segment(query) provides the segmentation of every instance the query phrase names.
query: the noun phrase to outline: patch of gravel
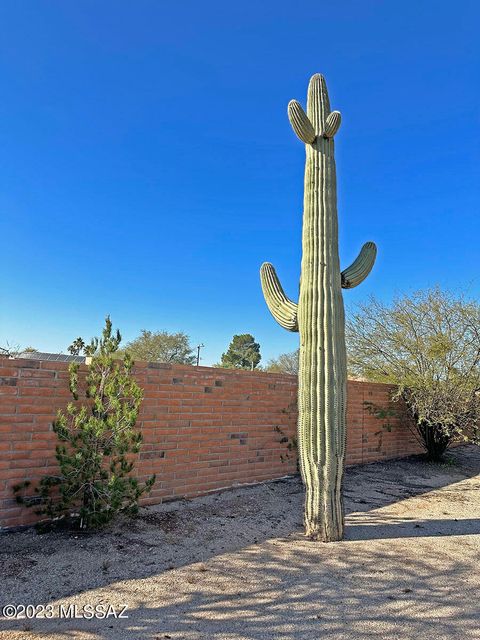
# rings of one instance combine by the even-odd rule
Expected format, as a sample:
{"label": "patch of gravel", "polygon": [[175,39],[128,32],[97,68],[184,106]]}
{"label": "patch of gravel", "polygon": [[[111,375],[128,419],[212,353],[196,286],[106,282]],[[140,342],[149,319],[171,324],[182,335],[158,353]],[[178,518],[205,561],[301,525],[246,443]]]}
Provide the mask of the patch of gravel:
{"label": "patch of gravel", "polygon": [[451,452],[449,465],[428,464],[418,457],[348,468],[344,492],[347,515],[346,541],[327,545],[307,541],[302,534],[303,489],[298,477],[143,509],[136,520],[123,520],[97,534],[54,532],[39,535],[33,530],[0,535],[0,603],[64,606],[105,603],[117,606],[127,604],[129,619],[60,619],[10,620],[0,617],[0,636],[11,640],[41,638],[111,638],[195,640],[358,638],[480,638],[478,559],[480,555],[480,450],[475,447],[459,447]]}

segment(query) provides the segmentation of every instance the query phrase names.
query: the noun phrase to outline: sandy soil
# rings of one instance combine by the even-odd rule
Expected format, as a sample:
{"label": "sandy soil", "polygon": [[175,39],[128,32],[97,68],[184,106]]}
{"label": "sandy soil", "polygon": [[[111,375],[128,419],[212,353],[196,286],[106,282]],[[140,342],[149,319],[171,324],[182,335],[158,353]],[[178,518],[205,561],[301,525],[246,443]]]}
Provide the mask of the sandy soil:
{"label": "sandy soil", "polygon": [[[418,458],[348,468],[346,482],[347,533],[345,542],[329,544],[308,542],[302,535],[302,487],[297,478],[144,509],[137,521],[124,521],[97,535],[78,535],[64,532],[39,535],[32,530],[0,536],[0,605],[45,605],[45,618],[12,620],[0,616],[0,637],[10,640],[39,638],[60,639],[240,640],[387,639],[480,639],[480,448],[462,447],[452,452],[449,465],[431,465]],[[101,604],[94,618],[91,608]]]}

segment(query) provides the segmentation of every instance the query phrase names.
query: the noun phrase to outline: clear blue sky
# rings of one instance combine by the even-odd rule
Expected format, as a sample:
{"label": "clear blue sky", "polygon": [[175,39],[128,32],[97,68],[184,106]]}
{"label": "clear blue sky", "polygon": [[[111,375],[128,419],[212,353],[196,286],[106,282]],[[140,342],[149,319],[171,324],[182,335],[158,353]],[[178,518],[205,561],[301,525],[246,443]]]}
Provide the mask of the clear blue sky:
{"label": "clear blue sky", "polygon": [[363,285],[344,294],[347,305],[374,293],[387,301],[395,293],[436,285],[466,289],[480,298],[480,4],[476,1],[302,1],[295,3],[279,0],[230,2],[206,0],[66,1],[3,0],[0,6],[0,308],[0,340],[64,352],[74,337],[98,334],[107,312],[128,341],[144,329],[188,332],[194,344],[205,342],[204,364],[217,361],[234,333],[252,332],[259,341],[265,359],[296,348],[298,335],[285,332],[271,319],[262,297],[257,270],[263,260],[273,261],[290,296],[296,297],[299,277],[304,148],[291,131],[285,107],[292,97],[304,103],[308,79],[315,71],[326,75],[332,104],[344,117],[335,142],[339,185],[340,251],[344,266],[354,258],[364,240],[375,240],[380,250],[375,270]]}

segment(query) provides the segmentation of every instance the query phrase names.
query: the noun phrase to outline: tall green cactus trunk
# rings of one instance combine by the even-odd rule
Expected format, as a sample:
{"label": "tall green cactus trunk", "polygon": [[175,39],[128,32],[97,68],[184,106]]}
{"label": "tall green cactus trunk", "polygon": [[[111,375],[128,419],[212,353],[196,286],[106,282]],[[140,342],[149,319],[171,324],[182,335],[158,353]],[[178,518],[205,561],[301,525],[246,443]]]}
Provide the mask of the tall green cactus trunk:
{"label": "tall green cactus trunk", "polygon": [[305,526],[307,536],[327,542],[342,539],[344,530],[342,487],[345,459],[346,419],[346,385],[347,381],[344,309],[341,289],[354,287],[365,279],[373,266],[376,255],[375,243],[366,243],[354,263],[342,273],[339,265],[336,178],[333,137],[340,127],[340,112],[330,112],[329,98],[324,78],[318,74],[313,76],[308,86],[307,115],[297,101],[290,101],[288,109],[290,122],[296,134],[306,145],[306,156],[300,292],[298,305],[286,297],[273,267],[270,263],[263,263],[261,270],[262,287],[266,301],[274,318],[286,329],[300,332],[300,345],[298,443],[301,473],[305,488]]}

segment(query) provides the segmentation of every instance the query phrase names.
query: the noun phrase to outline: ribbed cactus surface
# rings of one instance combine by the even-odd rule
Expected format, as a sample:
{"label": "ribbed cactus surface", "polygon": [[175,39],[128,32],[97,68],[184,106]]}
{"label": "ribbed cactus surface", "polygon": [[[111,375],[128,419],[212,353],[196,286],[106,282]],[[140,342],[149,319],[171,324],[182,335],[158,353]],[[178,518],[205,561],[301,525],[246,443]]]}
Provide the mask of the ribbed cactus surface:
{"label": "ribbed cactus surface", "polygon": [[298,305],[285,295],[273,266],[265,262],[261,268],[261,278],[264,295],[270,311],[279,324],[287,330],[300,332],[300,342],[298,443],[301,472],[306,491],[305,508],[305,526],[307,535],[327,542],[343,539],[344,521],[342,486],[345,458],[346,424],[346,386],[347,380],[344,309],[341,289],[355,287],[366,278],[373,266],[376,255],[375,243],[367,242],[352,265],[342,272],[339,265],[336,178],[334,154],[334,136],[340,127],[341,117],[339,112],[330,110],[329,98],[324,77],[317,73],[310,79],[306,114],[298,102],[292,100],[288,106],[289,119],[295,134],[306,144],[306,155],[300,291]]}

